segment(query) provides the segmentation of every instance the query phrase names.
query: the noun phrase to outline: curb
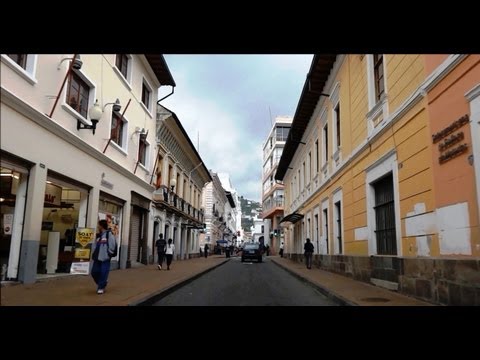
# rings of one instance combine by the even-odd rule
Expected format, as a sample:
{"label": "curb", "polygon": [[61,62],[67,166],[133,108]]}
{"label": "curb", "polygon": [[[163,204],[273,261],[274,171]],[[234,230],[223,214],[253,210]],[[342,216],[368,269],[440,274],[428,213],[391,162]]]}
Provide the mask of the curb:
{"label": "curb", "polygon": [[231,260],[227,259],[212,267],[198,273],[188,278],[180,280],[177,282],[147,296],[142,299],[131,302],[126,306],[150,306],[164,297],[170,294],[179,288],[180,288],[191,282],[201,276],[213,270]]}
{"label": "curb", "polygon": [[279,263],[274,260],[270,260],[275,264],[281,268],[285,270],[303,282],[308,284],[313,287],[317,289],[317,290],[328,298],[333,300],[341,305],[346,306],[360,306],[356,303],[351,301],[344,297],[333,292],[329,289],[323,286],[313,282],[295,272],[284,265]]}

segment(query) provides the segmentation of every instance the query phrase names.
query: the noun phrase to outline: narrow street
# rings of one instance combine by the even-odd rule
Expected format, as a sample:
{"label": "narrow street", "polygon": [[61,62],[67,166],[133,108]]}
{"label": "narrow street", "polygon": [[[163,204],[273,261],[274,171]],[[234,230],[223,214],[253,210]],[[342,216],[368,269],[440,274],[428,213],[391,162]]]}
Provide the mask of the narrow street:
{"label": "narrow street", "polygon": [[268,258],[261,263],[251,262],[241,263],[240,257],[234,257],[227,263],[208,273],[157,302],[153,306],[291,306],[330,306],[337,305],[312,287],[302,282],[274,264]]}

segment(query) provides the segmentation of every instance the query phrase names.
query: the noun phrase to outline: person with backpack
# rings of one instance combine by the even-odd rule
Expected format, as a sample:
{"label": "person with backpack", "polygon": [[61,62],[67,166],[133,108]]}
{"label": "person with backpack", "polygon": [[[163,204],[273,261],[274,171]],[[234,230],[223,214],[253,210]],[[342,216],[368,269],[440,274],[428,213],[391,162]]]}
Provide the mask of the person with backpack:
{"label": "person with backpack", "polygon": [[98,223],[98,235],[92,246],[92,256],[93,264],[91,274],[97,286],[97,294],[103,294],[107,285],[111,258],[116,256],[118,251],[116,240],[110,229],[108,228],[108,224],[106,220],[100,220]]}
{"label": "person with backpack", "polygon": [[165,252],[166,242],[164,238],[163,239],[163,234],[159,234],[159,238],[156,242],[157,251],[158,257],[158,269],[161,270],[162,270],[162,266],[164,261],[165,256]]}

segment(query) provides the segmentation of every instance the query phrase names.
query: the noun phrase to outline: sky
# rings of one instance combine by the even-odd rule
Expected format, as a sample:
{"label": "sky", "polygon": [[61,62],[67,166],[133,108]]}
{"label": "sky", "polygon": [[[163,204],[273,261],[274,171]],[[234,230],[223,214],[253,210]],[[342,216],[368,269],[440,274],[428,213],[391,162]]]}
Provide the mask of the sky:
{"label": "sky", "polygon": [[[237,190],[238,195],[254,201],[261,201],[263,144],[272,126],[272,122],[276,116],[294,116],[313,55],[164,55],[176,85],[174,94],[160,102],[168,109],[175,112],[194,145],[199,144],[199,153],[207,169],[220,173],[229,173],[232,185]],[[160,88],[160,98],[172,91],[170,87]]]}

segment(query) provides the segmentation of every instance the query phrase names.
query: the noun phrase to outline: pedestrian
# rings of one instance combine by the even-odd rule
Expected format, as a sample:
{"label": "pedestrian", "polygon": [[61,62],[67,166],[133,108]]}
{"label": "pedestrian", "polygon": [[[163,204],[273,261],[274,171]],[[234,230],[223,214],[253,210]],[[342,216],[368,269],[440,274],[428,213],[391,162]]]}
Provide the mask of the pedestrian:
{"label": "pedestrian", "polygon": [[314,247],[309,238],[307,238],[304,247],[304,251],[306,262],[307,269],[311,269],[312,261],[312,256],[314,251]]}
{"label": "pedestrian", "polygon": [[170,270],[170,266],[172,262],[173,256],[175,251],[175,247],[171,238],[168,241],[168,243],[165,248],[167,266],[167,270]]}
{"label": "pedestrian", "polygon": [[206,259],[208,255],[208,253],[209,247],[207,243],[205,243],[204,250],[204,255]]}
{"label": "pedestrian", "polygon": [[158,269],[161,270],[162,270],[162,266],[164,261],[165,256],[165,252],[166,242],[164,238],[163,239],[163,234],[159,234],[159,239],[157,239],[156,243],[158,258]]}
{"label": "pedestrian", "polygon": [[280,249],[280,251],[279,252],[281,257],[283,258],[284,248],[284,242],[281,242]]}
{"label": "pedestrian", "polygon": [[92,245],[92,256],[93,264],[91,272],[91,275],[97,285],[97,294],[103,294],[107,285],[110,268],[110,260],[114,253],[116,248],[116,240],[110,229],[108,229],[108,224],[106,220],[100,220],[97,227],[98,235],[95,241]]}

